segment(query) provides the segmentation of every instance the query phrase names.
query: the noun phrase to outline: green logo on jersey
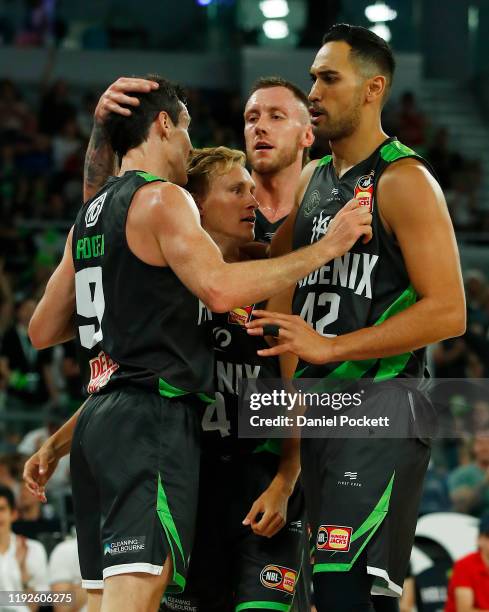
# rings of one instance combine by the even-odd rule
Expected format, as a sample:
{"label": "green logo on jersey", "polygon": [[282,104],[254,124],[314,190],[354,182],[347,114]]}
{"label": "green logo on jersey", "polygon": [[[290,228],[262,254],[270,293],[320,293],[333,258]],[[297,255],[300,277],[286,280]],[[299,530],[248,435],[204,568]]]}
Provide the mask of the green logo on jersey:
{"label": "green logo on jersey", "polygon": [[89,259],[93,257],[98,257],[104,255],[104,234],[99,235],[95,235],[90,237],[81,238],[77,241],[76,250],[76,259]]}

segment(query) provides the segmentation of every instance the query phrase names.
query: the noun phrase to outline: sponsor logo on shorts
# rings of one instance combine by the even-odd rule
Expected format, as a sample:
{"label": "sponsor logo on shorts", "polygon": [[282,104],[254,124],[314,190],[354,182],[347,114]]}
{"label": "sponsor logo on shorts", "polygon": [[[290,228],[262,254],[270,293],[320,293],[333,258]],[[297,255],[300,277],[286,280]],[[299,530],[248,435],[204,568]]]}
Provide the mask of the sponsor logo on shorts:
{"label": "sponsor logo on shorts", "polygon": [[362,487],[362,483],[357,481],[358,476],[358,472],[356,472],[346,471],[343,476],[344,480],[339,480],[338,479],[337,484],[341,486],[358,487]]}
{"label": "sponsor logo on shorts", "polygon": [[360,177],[357,181],[354,191],[354,196],[360,203],[360,205],[368,207],[370,212],[372,212],[373,204],[374,180],[374,174],[373,170],[370,174]]}
{"label": "sponsor logo on shorts", "polygon": [[332,525],[321,525],[318,530],[317,541],[317,550],[329,550],[339,552],[348,552],[350,548],[350,543],[352,531],[352,527]]}
{"label": "sponsor logo on shorts", "polygon": [[277,590],[290,594],[294,594],[297,577],[297,572],[288,568],[276,565],[267,565],[262,569],[260,576],[260,581],[264,587]]}
{"label": "sponsor logo on shorts", "polygon": [[190,600],[188,599],[182,599],[178,596],[166,595],[164,599],[164,603],[169,610],[181,612],[198,612],[198,605]]}
{"label": "sponsor logo on shorts", "polygon": [[113,373],[119,368],[119,364],[115,362],[102,350],[98,355],[98,356],[90,360],[89,364],[90,368],[90,380],[87,386],[87,390],[89,393],[93,393],[97,392],[108,383]]}
{"label": "sponsor logo on shorts", "polygon": [[94,200],[89,206],[86,212],[85,217],[85,223],[87,228],[95,225],[102,211],[103,205],[107,195],[107,191]]}
{"label": "sponsor logo on shorts", "polygon": [[297,533],[302,533],[303,527],[302,520],[297,520],[299,521],[293,521],[288,524],[288,529],[290,532]]}
{"label": "sponsor logo on shorts", "polygon": [[107,555],[113,556],[117,555],[137,552],[145,549],[145,544],[146,536],[138,536],[124,539],[112,542],[104,543],[104,556]]}
{"label": "sponsor logo on shorts", "polygon": [[243,307],[239,307],[234,309],[228,313],[228,323],[235,324],[243,326],[250,321],[255,304]]}

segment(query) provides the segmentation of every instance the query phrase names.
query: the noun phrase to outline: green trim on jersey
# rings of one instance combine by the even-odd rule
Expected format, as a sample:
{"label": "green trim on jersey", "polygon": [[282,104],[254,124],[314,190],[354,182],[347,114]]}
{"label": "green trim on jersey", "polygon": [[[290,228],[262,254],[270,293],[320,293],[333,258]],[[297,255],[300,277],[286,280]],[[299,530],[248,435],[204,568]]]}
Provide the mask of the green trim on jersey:
{"label": "green trim on jersey", "polygon": [[384,145],[380,150],[380,154],[383,160],[389,163],[405,157],[419,157],[415,151],[398,141],[394,140]]}
{"label": "green trim on jersey", "polygon": [[148,182],[161,181],[166,182],[166,179],[152,174],[147,172],[141,171],[139,171],[135,173],[143,179]]}
{"label": "green trim on jersey", "polygon": [[329,572],[334,571],[350,571],[356,560],[381,525],[388,511],[395,476],[394,472],[384,492],[373,510],[356,531],[351,535],[351,543],[352,543],[366,534],[368,534],[350,563],[322,563],[314,566],[313,573]]}
{"label": "green trim on jersey", "polygon": [[281,456],[282,439],[274,438],[272,439],[268,439],[254,449],[252,453],[268,452],[277,455]]}
{"label": "green trim on jersey", "polygon": [[250,601],[239,604],[235,609],[235,612],[239,612],[242,610],[254,609],[258,609],[277,610],[283,612],[288,612],[291,608],[292,604],[289,605],[275,602],[265,601]]}
{"label": "green trim on jersey", "polygon": [[[374,380],[378,382],[398,376],[405,367],[409,360],[411,353],[404,353],[404,354],[378,359],[377,358],[357,361],[345,361],[328,374],[326,378],[354,380],[363,377],[365,373],[379,361],[379,367]],[[379,325],[389,318],[405,310],[416,302],[417,295],[412,285],[409,285],[405,291],[386,309],[373,325]],[[295,373],[294,378],[302,377],[308,366],[302,370]]]}
{"label": "green trim on jersey", "polygon": [[178,397],[188,394],[188,392],[184,390],[174,386],[169,383],[162,378],[159,378],[159,391],[160,395],[167,398],[171,398]]}
{"label": "green trim on jersey", "polygon": [[168,503],[167,497],[161,481],[161,476],[158,474],[157,507],[157,513],[166,535],[170,547],[173,564],[173,575],[172,579],[171,592],[181,593],[185,589],[186,579],[177,570],[174,544],[178,547],[183,563],[183,568],[187,565],[180,538],[172,515]]}
{"label": "green trim on jersey", "polygon": [[317,165],[317,167],[326,165],[331,162],[332,158],[332,155],[327,155],[322,158],[319,161]]}

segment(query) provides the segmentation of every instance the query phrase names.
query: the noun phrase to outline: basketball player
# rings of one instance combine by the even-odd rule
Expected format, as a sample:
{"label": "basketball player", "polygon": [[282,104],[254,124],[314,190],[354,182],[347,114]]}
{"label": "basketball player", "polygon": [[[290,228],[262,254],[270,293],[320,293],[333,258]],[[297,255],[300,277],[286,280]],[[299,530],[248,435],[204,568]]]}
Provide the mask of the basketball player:
{"label": "basketball player", "polygon": [[[242,303],[253,303],[274,294],[324,262],[342,253],[361,236],[369,240],[371,215],[352,200],[336,219],[334,232],[316,245],[272,262],[225,262],[215,244],[201,227],[194,201],[178,184],[186,184],[186,165],[191,146],[188,133],[190,119],[179,89],[160,78],[157,88],[139,96],[138,110],[126,118],[113,114],[105,124],[110,146],[122,161],[119,176],[110,178],[101,191],[81,210],[67,241],[65,252],[30,323],[30,336],[38,348],[66,340],[75,335],[72,317],[76,312],[76,331],[87,376],[87,389],[92,395],[77,416],[71,449],[72,481],[81,569],[91,608],[98,609],[101,594],[93,592],[104,587],[102,610],[156,610],[166,586],[183,591],[193,537],[198,477],[199,454],[197,402],[212,386],[212,364],[203,324],[203,303],[214,312],[225,312]],[[35,473],[35,461],[26,472],[32,488],[41,496],[44,476]],[[56,437],[54,447],[67,449],[67,441]]]}
{"label": "basketball player", "polygon": [[[424,160],[382,130],[380,115],[393,80],[394,60],[390,48],[381,38],[364,28],[342,24],[329,30],[310,70],[313,84],[309,96],[315,138],[329,143],[333,154],[311,163],[303,171],[296,208],[275,236],[271,254],[285,253],[316,241],[329,232],[329,222],[344,203],[354,196],[373,214],[373,240],[366,244],[356,243],[350,252],[315,271],[268,304],[272,312],[255,312],[257,319],[248,324],[250,334],[263,334],[263,325],[279,325],[277,346],[259,352],[263,357],[294,353],[300,360],[288,365],[285,374],[317,379],[370,377],[379,380],[409,376],[422,377],[424,369],[424,346],[444,338],[460,335],[465,330],[465,304],[456,242],[441,189]],[[399,596],[408,565],[423,480],[430,453],[428,440],[407,437],[403,439],[303,439],[301,447],[302,476],[306,494],[306,508],[315,540],[314,592],[318,612],[372,611],[371,593]],[[397,407],[402,415],[420,416],[428,407],[422,393],[402,391],[395,385],[372,392],[363,404],[364,412]],[[345,474],[356,471],[358,486],[350,486]]]}
{"label": "basketball player", "polygon": [[[303,521],[303,498],[301,489],[295,486],[299,471],[299,464],[295,441],[287,440],[281,446],[278,440],[254,440],[238,438],[238,396],[240,380],[248,378],[280,378],[278,358],[259,358],[257,350],[268,346],[262,338],[253,338],[247,335],[245,324],[252,316],[254,305],[245,305],[224,313],[207,312],[207,323],[214,342],[216,403],[208,405],[203,415],[202,456],[196,534],[186,590],[180,595],[167,595],[164,609],[173,610],[190,609],[196,612],[229,612],[233,610],[260,610],[267,609],[290,610],[301,568],[304,544]],[[244,167],[245,153],[223,147],[195,150],[189,164],[189,181],[187,186],[199,208],[203,227],[217,244],[227,262],[244,261],[248,258],[241,248],[254,239],[254,223],[257,205],[254,195],[255,184]]]}
{"label": "basketball player", "polygon": [[244,131],[247,159],[252,169],[251,175],[256,185],[256,199],[260,203],[256,214],[255,241],[270,242],[274,234],[293,208],[297,186],[307,154],[307,149],[313,144],[313,137],[307,98],[302,90],[289,81],[278,77],[265,77],[259,79],[254,83],[245,106],[244,115],[245,126]]}

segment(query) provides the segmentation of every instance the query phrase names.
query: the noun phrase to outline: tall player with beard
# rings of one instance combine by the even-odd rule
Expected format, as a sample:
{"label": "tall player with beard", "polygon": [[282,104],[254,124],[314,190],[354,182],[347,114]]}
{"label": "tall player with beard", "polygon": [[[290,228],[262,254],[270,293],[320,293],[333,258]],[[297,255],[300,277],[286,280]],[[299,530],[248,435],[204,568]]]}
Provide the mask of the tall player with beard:
{"label": "tall player with beard", "polygon": [[[392,82],[394,67],[392,52],[384,40],[364,28],[342,24],[329,30],[310,70],[313,83],[309,96],[315,138],[329,143],[333,154],[311,163],[303,170],[296,207],[273,239],[272,254],[288,252],[314,242],[326,233],[331,219],[344,202],[354,196],[373,212],[373,240],[367,244],[355,243],[350,252],[314,272],[268,304],[272,312],[254,312],[258,320],[248,323],[250,335],[263,334],[263,325],[279,325],[278,345],[260,352],[261,356],[296,355],[300,359],[290,360],[285,374],[321,379],[372,377],[377,380],[424,375],[424,346],[445,338],[460,335],[465,330],[465,303],[456,242],[443,195],[426,162],[382,129],[380,115]],[[406,437],[402,439],[303,439],[301,446],[302,477],[305,484],[306,508],[315,538],[314,588],[318,612],[372,611],[371,593],[400,596],[414,536],[419,500],[430,451],[428,441]],[[410,394],[393,385],[383,388],[363,402],[363,411],[397,407],[406,420],[406,428],[429,407],[419,391]],[[355,470],[363,487],[345,486],[345,472]]]}

